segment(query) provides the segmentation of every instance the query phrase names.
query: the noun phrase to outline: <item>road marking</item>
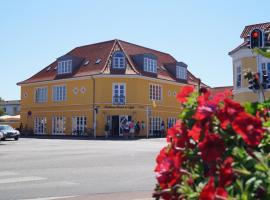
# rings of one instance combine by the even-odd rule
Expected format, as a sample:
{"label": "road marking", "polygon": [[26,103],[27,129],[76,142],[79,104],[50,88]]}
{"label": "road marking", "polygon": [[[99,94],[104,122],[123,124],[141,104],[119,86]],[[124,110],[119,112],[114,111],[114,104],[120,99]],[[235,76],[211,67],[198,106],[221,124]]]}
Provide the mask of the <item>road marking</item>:
{"label": "road marking", "polygon": [[0,184],[13,183],[25,182],[34,181],[46,180],[47,178],[32,176],[28,176],[30,177],[22,177],[10,178],[0,179]]}
{"label": "road marking", "polygon": [[17,175],[19,174],[14,172],[8,171],[2,171],[1,173],[0,171],[0,176],[8,176]]}
{"label": "road marking", "polygon": [[77,196],[63,196],[61,197],[49,197],[41,198],[27,199],[19,199],[22,200],[50,200],[61,199],[70,198],[79,197]]}

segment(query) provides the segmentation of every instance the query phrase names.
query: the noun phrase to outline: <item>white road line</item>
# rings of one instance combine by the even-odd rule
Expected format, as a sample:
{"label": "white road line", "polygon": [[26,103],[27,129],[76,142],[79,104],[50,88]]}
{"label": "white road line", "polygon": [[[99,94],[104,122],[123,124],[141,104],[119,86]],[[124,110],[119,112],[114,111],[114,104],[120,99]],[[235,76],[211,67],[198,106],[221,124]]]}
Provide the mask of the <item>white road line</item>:
{"label": "white road line", "polygon": [[35,181],[46,180],[47,178],[42,177],[30,176],[28,177],[18,177],[10,178],[0,179],[0,184],[15,183],[24,182]]}
{"label": "white road line", "polygon": [[49,197],[41,198],[27,199],[19,199],[22,200],[50,200],[61,199],[70,198],[79,197],[77,196],[63,196],[61,197]]}
{"label": "white road line", "polygon": [[0,174],[0,176],[10,176],[17,175],[19,174],[14,172],[8,171],[1,171]]}

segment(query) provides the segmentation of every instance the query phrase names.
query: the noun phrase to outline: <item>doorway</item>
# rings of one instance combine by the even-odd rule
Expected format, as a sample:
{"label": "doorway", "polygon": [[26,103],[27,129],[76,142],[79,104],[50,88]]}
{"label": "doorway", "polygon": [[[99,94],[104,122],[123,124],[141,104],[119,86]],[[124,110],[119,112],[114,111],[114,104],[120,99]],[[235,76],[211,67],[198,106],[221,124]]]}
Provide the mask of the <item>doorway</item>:
{"label": "doorway", "polygon": [[130,121],[131,121],[131,116],[125,115],[114,115],[111,117],[112,121],[112,126],[111,130],[112,136],[123,136],[124,128],[125,124]]}

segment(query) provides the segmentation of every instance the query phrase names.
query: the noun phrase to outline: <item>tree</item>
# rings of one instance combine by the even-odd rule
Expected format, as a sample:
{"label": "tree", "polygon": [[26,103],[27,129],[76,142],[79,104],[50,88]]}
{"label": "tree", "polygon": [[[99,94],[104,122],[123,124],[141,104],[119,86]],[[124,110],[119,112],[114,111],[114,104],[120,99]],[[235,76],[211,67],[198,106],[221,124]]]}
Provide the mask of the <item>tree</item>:
{"label": "tree", "polygon": [[[4,109],[1,107],[0,108],[0,116],[4,115],[5,113]],[[0,105],[4,100],[4,99],[0,97]]]}

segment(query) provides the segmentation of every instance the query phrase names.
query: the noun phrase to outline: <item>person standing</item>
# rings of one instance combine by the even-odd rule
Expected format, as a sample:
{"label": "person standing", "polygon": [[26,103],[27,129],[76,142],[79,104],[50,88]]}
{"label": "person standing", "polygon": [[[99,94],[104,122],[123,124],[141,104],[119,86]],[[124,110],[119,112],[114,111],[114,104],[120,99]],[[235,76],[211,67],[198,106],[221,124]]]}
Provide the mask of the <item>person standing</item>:
{"label": "person standing", "polygon": [[110,123],[106,122],[105,127],[105,138],[108,138],[109,134],[109,128],[110,130],[109,124]]}
{"label": "person standing", "polygon": [[140,122],[138,120],[135,126],[135,137],[138,137],[140,133],[140,128],[141,130],[140,126]]}
{"label": "person standing", "polygon": [[160,128],[161,132],[161,137],[164,137],[165,135],[165,124],[163,120],[162,120]]}
{"label": "person standing", "polygon": [[129,124],[129,130],[130,136],[133,140],[134,138],[135,129],[134,126],[134,121],[132,120]]}

